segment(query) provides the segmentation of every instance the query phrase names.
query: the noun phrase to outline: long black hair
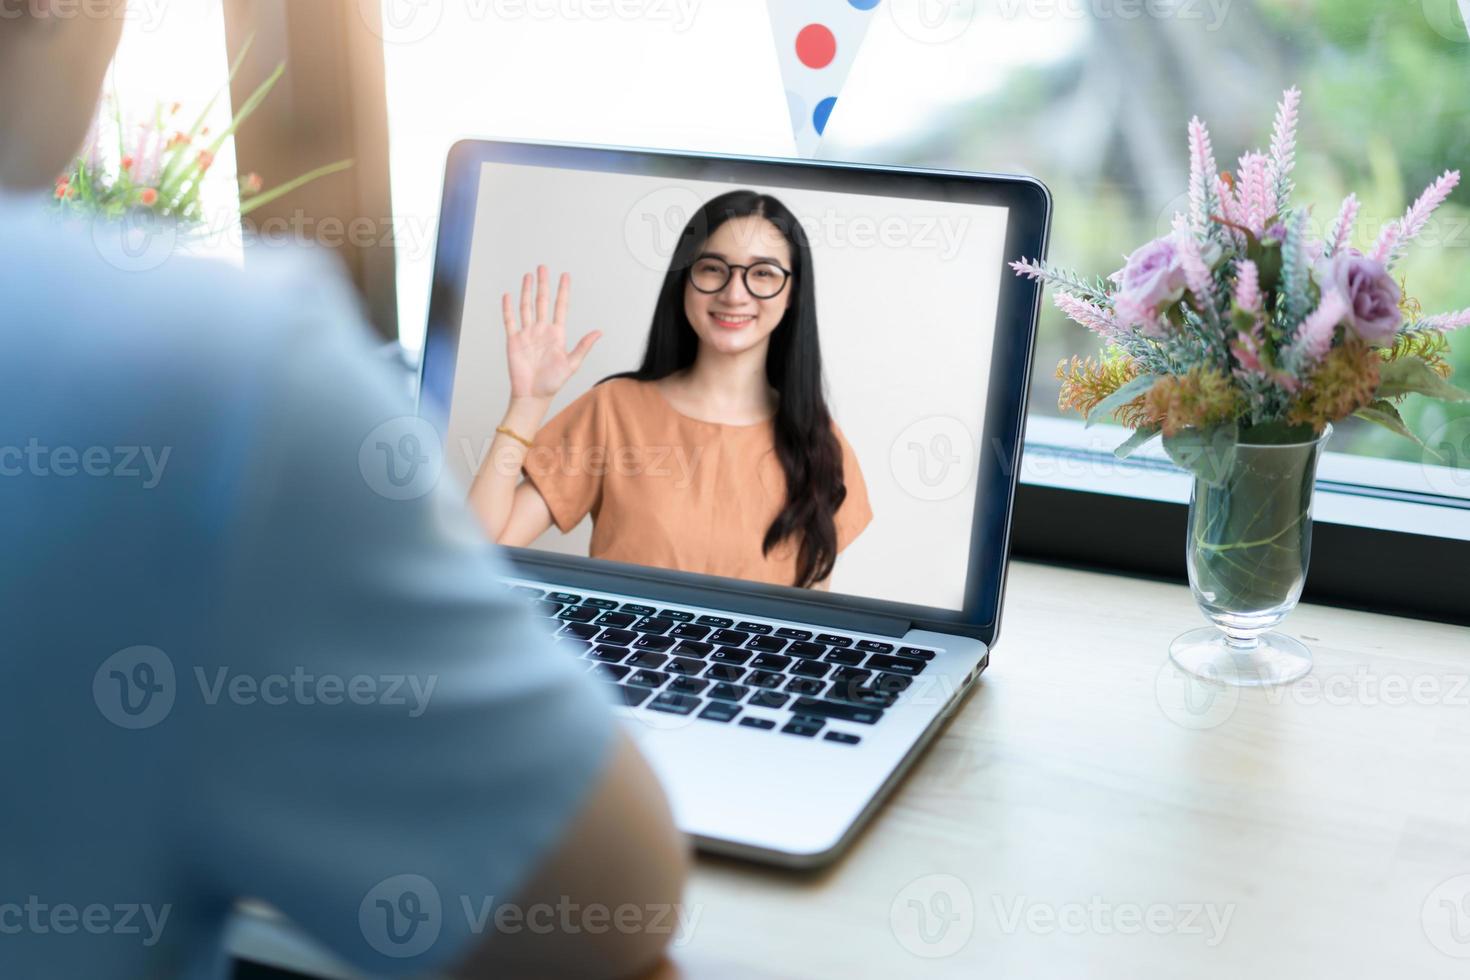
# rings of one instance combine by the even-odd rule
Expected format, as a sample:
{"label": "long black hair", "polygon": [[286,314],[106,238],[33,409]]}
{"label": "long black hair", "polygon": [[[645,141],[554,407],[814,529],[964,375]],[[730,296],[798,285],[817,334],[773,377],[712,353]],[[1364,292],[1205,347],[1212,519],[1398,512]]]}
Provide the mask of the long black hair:
{"label": "long black hair", "polygon": [[811,246],[799,221],[778,199],[749,190],[737,190],[712,199],[693,215],[679,238],[657,302],[643,363],[636,371],[618,376],[652,383],[694,365],[700,341],[685,313],[684,301],[688,272],[716,230],[730,220],[751,216],[763,217],[779,230],[791,246],[793,264],[789,307],[770,339],[766,365],[767,381],[779,394],[775,419],[775,450],[785,476],[787,500],[763,537],[765,555],[787,538],[799,539],[795,586],[807,588],[828,578],[834,567],[837,549],[834,515],[846,497],[841,453],[825,398],[818,331]]}

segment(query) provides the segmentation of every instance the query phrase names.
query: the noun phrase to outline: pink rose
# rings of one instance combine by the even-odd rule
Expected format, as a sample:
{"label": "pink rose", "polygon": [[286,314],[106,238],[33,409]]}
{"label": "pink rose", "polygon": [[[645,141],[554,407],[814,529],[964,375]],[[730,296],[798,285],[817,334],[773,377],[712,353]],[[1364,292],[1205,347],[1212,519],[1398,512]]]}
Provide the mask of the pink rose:
{"label": "pink rose", "polygon": [[1320,271],[1319,280],[1323,292],[1333,291],[1342,298],[1348,310],[1344,321],[1360,337],[1372,345],[1385,346],[1390,344],[1403,320],[1399,305],[1402,293],[1381,262],[1351,252],[1339,252]]}
{"label": "pink rose", "polygon": [[1182,297],[1186,287],[1186,279],[1177,242],[1172,234],[1154,240],[1140,247],[1127,257],[1124,268],[1115,276],[1120,286],[1118,295],[1124,308],[1154,312],[1172,305]]}

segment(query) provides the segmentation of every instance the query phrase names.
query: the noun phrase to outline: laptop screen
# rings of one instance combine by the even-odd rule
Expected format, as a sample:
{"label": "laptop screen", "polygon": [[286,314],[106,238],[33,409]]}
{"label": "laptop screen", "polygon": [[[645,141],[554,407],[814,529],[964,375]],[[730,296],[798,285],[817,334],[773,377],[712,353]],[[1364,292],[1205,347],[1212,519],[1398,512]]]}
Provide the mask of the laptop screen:
{"label": "laptop screen", "polygon": [[[470,237],[445,446],[448,465],[480,507],[516,486],[504,543],[542,550],[949,610],[964,608],[992,354],[1006,256],[1008,209],[997,205],[493,162],[482,163]],[[550,279],[546,313],[521,305],[525,277],[545,266]],[[561,276],[567,275],[561,347],[549,341]],[[491,450],[501,426],[534,444],[525,452],[507,435],[500,443],[509,471]]]}

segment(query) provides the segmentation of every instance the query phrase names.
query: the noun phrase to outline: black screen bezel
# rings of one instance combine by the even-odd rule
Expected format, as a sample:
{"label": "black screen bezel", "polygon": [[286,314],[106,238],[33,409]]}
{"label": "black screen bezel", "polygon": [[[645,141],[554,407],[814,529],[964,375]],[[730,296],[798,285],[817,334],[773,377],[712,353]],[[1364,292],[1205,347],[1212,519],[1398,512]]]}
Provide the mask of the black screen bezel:
{"label": "black screen bezel", "polygon": [[[1044,257],[1050,224],[1051,195],[1035,178],[815,161],[682,153],[632,148],[469,139],[456,144],[448,156],[420,382],[420,412],[444,432],[452,394],[482,168],[494,163],[699,180],[996,206],[1009,210],[1004,258]],[[511,559],[682,588],[749,596],[767,610],[794,605],[809,621],[840,623],[848,616],[908,624],[916,628],[974,636],[992,646],[998,634],[1012,514],[1022,448],[1028,390],[1041,293],[1040,285],[1005,270],[1002,274],[971,535],[969,568],[963,610],[955,610],[785,587],[511,548]]]}

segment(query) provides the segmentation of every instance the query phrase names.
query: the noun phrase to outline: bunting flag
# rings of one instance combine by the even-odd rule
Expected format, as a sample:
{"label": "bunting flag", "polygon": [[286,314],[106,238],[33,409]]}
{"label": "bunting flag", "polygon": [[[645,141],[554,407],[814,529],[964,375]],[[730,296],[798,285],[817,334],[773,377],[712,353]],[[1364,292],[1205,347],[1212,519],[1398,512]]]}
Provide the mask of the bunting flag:
{"label": "bunting flag", "polygon": [[840,94],[881,0],[766,0],[799,155],[810,158],[816,154]]}

